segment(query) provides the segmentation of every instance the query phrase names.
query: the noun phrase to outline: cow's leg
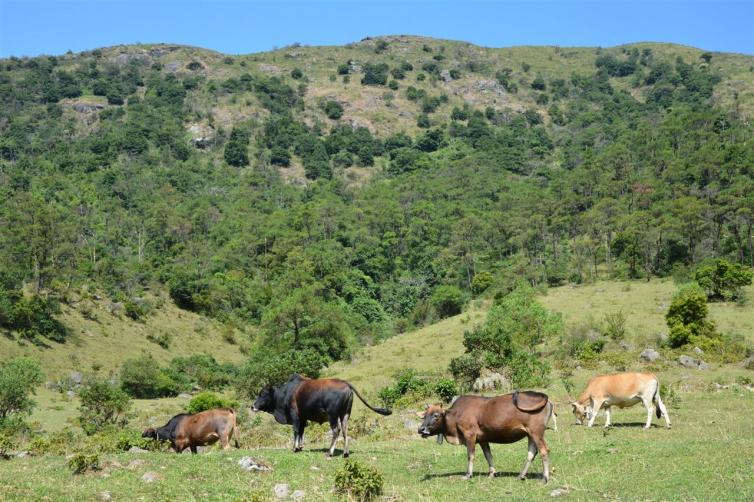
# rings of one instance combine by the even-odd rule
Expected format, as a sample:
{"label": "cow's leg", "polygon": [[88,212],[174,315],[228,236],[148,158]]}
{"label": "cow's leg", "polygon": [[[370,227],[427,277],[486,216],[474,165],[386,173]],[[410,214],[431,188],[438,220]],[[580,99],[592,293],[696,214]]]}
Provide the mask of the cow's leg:
{"label": "cow's leg", "polygon": [[661,399],[658,391],[656,395],[657,399],[656,400],[656,404],[659,408],[665,422],[666,428],[671,429],[671,422],[666,408],[664,404]]}
{"label": "cow's leg", "polygon": [[533,439],[539,452],[543,462],[543,482],[546,483],[549,481],[549,449],[544,439],[544,430],[538,435],[534,435]]}
{"label": "cow's leg", "polygon": [[525,464],[521,472],[518,477],[521,481],[525,479],[532,462],[536,455],[538,451],[536,444],[530,435],[528,438],[528,450],[527,459]]}
{"label": "cow's leg", "polygon": [[476,444],[476,435],[466,436],[466,441],[468,460],[467,474],[463,477],[466,479],[471,479],[473,474],[473,466],[475,454]]}
{"label": "cow's leg", "polygon": [[197,446],[193,445],[189,447],[192,454],[197,454]]}
{"label": "cow's leg", "polygon": [[646,423],[644,427],[645,429],[649,429],[652,424],[652,416],[655,411],[654,403],[650,400],[643,399],[643,403],[647,410],[647,419]]}
{"label": "cow's leg", "polygon": [[605,423],[605,428],[609,428],[611,425],[611,406],[607,406],[606,409],[605,414],[606,418]]}
{"label": "cow's leg", "polygon": [[340,433],[339,419],[336,417],[332,417],[329,422],[331,427],[331,431],[332,437],[331,444],[328,450],[327,456],[331,458],[334,454],[336,443]]}
{"label": "cow's leg", "polygon": [[292,419],[292,423],[294,435],[294,440],[293,451],[298,452],[302,450],[303,446],[303,434],[305,426],[305,422],[299,418],[297,414],[293,414]]}
{"label": "cow's leg", "polygon": [[593,402],[591,416],[589,419],[588,423],[588,427],[592,427],[601,408],[603,404],[603,400],[594,400]]}
{"label": "cow's leg", "polygon": [[480,444],[482,449],[486,460],[489,466],[489,477],[494,477],[496,472],[493,463],[493,459],[490,448],[489,443],[484,442]]}
{"label": "cow's leg", "polygon": [[341,419],[341,426],[342,432],[344,439],[344,444],[343,457],[348,458],[350,454],[349,451],[348,423],[350,417],[350,413],[345,413]]}

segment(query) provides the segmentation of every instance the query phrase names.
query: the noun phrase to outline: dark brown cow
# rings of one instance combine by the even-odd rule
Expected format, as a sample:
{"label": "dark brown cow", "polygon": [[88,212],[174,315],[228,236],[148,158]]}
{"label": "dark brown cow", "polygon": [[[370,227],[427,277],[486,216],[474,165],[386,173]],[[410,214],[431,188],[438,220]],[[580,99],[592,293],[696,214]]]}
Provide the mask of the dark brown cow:
{"label": "dark brown cow", "polygon": [[452,444],[462,444],[467,447],[468,457],[468,467],[465,479],[471,478],[473,471],[473,463],[477,442],[481,446],[489,466],[489,476],[494,478],[495,472],[489,443],[514,443],[528,436],[528,457],[523,469],[519,475],[519,479],[524,479],[536,454],[540,452],[543,462],[543,476],[545,484],[549,479],[549,451],[544,439],[544,433],[548,422],[553,413],[553,406],[547,395],[536,392],[518,392],[490,398],[470,395],[459,397],[448,410],[444,410],[441,404],[428,407],[423,416],[423,422],[418,431],[423,437],[438,436],[438,444],[445,438]]}
{"label": "dark brown cow", "polygon": [[294,373],[285,384],[276,387],[266,386],[253,404],[253,411],[264,411],[272,414],[278,423],[292,425],[294,435],[293,452],[302,451],[304,431],[308,421],[320,423],[329,422],[332,432],[332,441],[327,454],[332,457],[341,429],[344,440],[343,457],[349,457],[348,421],[351,413],[354,394],[371,410],[382,415],[391,415],[391,410],[373,407],[364,400],[350,383],[337,379],[310,379]]}
{"label": "dark brown cow", "polygon": [[193,414],[180,414],[172,417],[166,425],[157,429],[149,428],[143,432],[142,437],[149,437],[160,441],[169,440],[172,448],[177,454],[188,448],[196,455],[198,446],[212,445],[220,439],[223,451],[230,447],[229,442],[236,428],[236,414],[234,410],[227,408],[217,408]]}

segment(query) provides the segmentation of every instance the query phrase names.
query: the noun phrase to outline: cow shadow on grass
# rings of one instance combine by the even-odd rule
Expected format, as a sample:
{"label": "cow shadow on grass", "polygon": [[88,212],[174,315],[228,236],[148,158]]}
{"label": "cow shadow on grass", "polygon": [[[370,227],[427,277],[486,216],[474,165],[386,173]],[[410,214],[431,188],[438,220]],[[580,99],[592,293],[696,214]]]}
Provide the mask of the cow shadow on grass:
{"label": "cow shadow on grass", "polygon": [[[429,474],[425,474],[422,476],[421,481],[428,481],[434,479],[458,477],[463,477],[467,473],[464,471],[460,471],[454,472]],[[520,471],[499,471],[495,473],[495,478],[515,478],[519,476]],[[530,473],[527,475],[526,480],[542,480],[544,476],[540,473]],[[473,478],[488,478],[488,474],[486,471],[473,474]]]}
{"label": "cow shadow on grass", "polygon": [[[617,423],[613,423],[607,428],[610,429],[633,428],[642,428],[645,426],[645,422],[621,422]],[[593,429],[605,429],[604,424],[598,424],[594,423]],[[653,423],[649,428],[664,428],[664,426]],[[575,426],[579,427],[578,425]]]}

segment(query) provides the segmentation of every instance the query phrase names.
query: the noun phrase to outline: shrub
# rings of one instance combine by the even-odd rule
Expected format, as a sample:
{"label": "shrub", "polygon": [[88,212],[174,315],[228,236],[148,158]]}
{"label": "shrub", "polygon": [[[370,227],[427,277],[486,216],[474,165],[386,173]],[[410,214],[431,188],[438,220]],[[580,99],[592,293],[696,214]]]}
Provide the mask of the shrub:
{"label": "shrub", "polygon": [[187,408],[187,413],[196,413],[210,409],[221,408],[238,408],[239,403],[236,401],[224,398],[211,392],[206,391],[198,394],[191,399]]}
{"label": "shrub", "polygon": [[0,428],[6,422],[21,415],[30,413],[36,404],[30,397],[43,380],[43,375],[40,364],[34,359],[23,357],[16,357],[0,363]]}
{"label": "shrub", "polygon": [[604,319],[604,325],[605,323],[604,331],[605,335],[615,341],[620,341],[625,338],[626,330],[626,317],[622,310],[617,311],[619,312],[609,313],[605,314]]}
{"label": "shrub", "polygon": [[348,75],[350,71],[350,62],[346,62],[338,65],[337,69],[337,73],[340,75]]}
{"label": "shrub", "polygon": [[386,63],[366,63],[363,68],[364,75],[361,81],[362,85],[384,85],[387,83],[389,67]]}
{"label": "shrub", "polygon": [[535,299],[533,290],[526,286],[520,286],[500,300],[489,312],[486,323],[482,326],[464,333],[464,346],[467,352],[462,357],[451,359],[450,371],[466,384],[471,384],[484,368],[507,375],[515,386],[542,386],[546,384],[550,368],[535,348],[539,345],[562,331],[562,321],[560,316],[546,311]]}
{"label": "shrub", "polygon": [[39,335],[60,343],[65,341],[68,334],[66,327],[54,317],[59,311],[59,307],[56,302],[38,295],[27,297],[17,290],[9,290],[0,286],[0,326],[19,331],[22,337],[34,341]]}
{"label": "shrub", "polygon": [[458,396],[458,390],[454,380],[447,378],[441,378],[434,383],[433,388],[434,393],[444,401],[449,403],[457,394]]}
{"label": "shrub", "polygon": [[0,434],[0,459],[6,459],[10,458],[10,453],[15,450],[17,446],[10,436],[4,434]]}
{"label": "shrub", "polygon": [[392,90],[398,90],[399,88],[399,83],[395,80],[390,80],[388,84],[388,87]]}
{"label": "shrub", "polygon": [[323,109],[328,118],[335,120],[341,118],[344,110],[343,106],[339,102],[332,100],[328,100],[324,105]]}
{"label": "shrub", "polygon": [[380,496],[383,491],[383,476],[378,470],[372,467],[350,459],[345,462],[342,468],[337,471],[335,475],[335,489],[337,493],[345,495],[352,499],[360,501],[367,501]]}
{"label": "shrub", "polygon": [[318,377],[321,370],[327,363],[327,359],[312,349],[292,349],[282,353],[277,353],[273,351],[255,351],[241,372],[237,380],[237,389],[240,395],[254,398],[266,384],[278,384],[286,381],[289,376],[294,373],[302,374],[312,378]]}
{"label": "shrub", "polygon": [[80,414],[79,421],[82,428],[86,434],[90,435],[110,425],[124,426],[127,422],[126,413],[130,407],[130,398],[124,391],[109,381],[93,379],[88,381],[79,394],[81,404],[79,408]]}
{"label": "shrub", "polygon": [[181,382],[176,374],[161,368],[151,355],[146,355],[135,359],[129,359],[123,362],[120,376],[121,388],[132,397],[147,399],[177,395],[187,382]]}
{"label": "shrub", "polygon": [[480,294],[488,289],[491,285],[493,281],[493,277],[491,273],[486,271],[475,274],[475,275],[472,281],[472,290],[476,295]]}
{"label": "shrub", "polygon": [[707,295],[710,300],[735,300],[741,293],[741,288],[750,285],[754,276],[754,272],[747,267],[739,264],[729,262],[723,259],[717,259],[710,263],[699,267],[694,274],[695,281],[706,291]]}
{"label": "shrub", "polygon": [[291,74],[290,74],[292,78],[298,80],[303,78],[304,76],[303,71],[299,68],[294,68],[291,72]]}
{"label": "shrub", "polygon": [[681,288],[673,298],[666,316],[666,321],[669,328],[669,346],[676,348],[688,344],[693,336],[713,336],[715,332],[715,327],[713,323],[707,320],[708,308],[704,291],[696,284],[690,284]]}
{"label": "shrub", "polygon": [[97,454],[89,455],[78,453],[73,456],[68,462],[68,466],[74,474],[82,474],[89,470],[99,470],[99,457]]}
{"label": "shrub", "polygon": [[231,383],[239,373],[239,369],[235,365],[228,363],[219,364],[212,356],[206,354],[183,357],[177,357],[171,360],[169,367],[174,374],[180,375],[181,379],[186,381],[192,385],[197,385],[204,389],[221,389]]}
{"label": "shrub", "polygon": [[431,301],[438,314],[442,318],[449,317],[461,313],[466,300],[464,293],[458,287],[452,286],[439,286],[432,295]]}
{"label": "shrub", "polygon": [[290,154],[288,148],[279,145],[275,145],[271,150],[270,159],[270,164],[284,167],[288,167],[290,164]]}

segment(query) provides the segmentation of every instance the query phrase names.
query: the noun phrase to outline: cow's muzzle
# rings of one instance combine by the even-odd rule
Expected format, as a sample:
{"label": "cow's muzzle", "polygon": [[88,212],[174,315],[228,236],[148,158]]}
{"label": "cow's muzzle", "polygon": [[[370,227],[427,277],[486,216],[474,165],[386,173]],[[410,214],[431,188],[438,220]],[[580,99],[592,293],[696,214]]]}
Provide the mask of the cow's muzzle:
{"label": "cow's muzzle", "polygon": [[260,411],[260,410],[253,406],[252,405],[251,410],[252,412],[256,412],[255,413]]}
{"label": "cow's muzzle", "polygon": [[426,438],[430,436],[431,434],[427,427],[421,427],[418,429],[418,433],[423,437],[421,438]]}

